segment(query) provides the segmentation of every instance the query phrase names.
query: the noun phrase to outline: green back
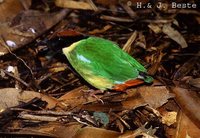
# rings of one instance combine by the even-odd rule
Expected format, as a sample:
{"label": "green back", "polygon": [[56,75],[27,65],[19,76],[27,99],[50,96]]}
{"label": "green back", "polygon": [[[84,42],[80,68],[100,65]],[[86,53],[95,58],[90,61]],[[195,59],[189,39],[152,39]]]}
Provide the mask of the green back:
{"label": "green back", "polygon": [[[71,50],[67,52],[63,50],[67,57],[69,61],[77,72],[87,81],[94,86],[100,89],[108,89],[106,88],[99,88],[102,87],[111,87],[116,84],[121,84],[128,80],[134,79],[138,77],[139,73],[139,71],[144,72],[146,72],[146,70],[142,65],[129,55],[120,49],[114,42],[100,38],[94,37],[89,37],[89,38],[78,41],[73,49],[71,45]],[[95,79],[98,80],[97,79],[97,77],[104,78],[95,82],[94,78]],[[101,87],[100,84],[94,84],[96,83],[102,83]],[[104,84],[103,83],[109,83],[109,85]],[[101,81],[103,82],[98,82]]]}

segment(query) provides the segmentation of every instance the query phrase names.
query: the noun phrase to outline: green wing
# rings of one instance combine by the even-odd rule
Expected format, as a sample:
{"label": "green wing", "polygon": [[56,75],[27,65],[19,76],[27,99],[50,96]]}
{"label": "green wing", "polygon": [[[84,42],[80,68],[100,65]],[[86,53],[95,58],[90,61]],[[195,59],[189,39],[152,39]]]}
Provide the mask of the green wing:
{"label": "green wing", "polygon": [[73,44],[69,47],[63,49],[64,54],[66,55],[69,61],[77,72],[87,81],[96,88],[104,90],[106,89],[110,89],[116,84],[121,84],[128,80],[135,79],[139,76],[139,71],[144,72],[146,72],[146,69],[138,62],[129,55],[120,49],[116,44],[111,41],[100,38],[94,37],[89,37],[89,38],[81,40]]}

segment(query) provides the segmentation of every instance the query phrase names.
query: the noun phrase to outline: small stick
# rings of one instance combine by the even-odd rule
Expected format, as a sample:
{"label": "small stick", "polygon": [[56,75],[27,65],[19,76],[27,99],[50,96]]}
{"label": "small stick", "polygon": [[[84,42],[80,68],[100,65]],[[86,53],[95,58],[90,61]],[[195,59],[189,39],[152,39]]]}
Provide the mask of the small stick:
{"label": "small stick", "polygon": [[116,17],[104,15],[103,14],[100,18],[104,20],[114,21],[119,22],[133,22],[133,20],[132,19],[124,18]]}
{"label": "small stick", "polygon": [[57,117],[41,116],[35,115],[26,114],[22,113],[23,114],[19,114],[18,117],[19,118],[29,120],[41,121],[45,121],[54,122],[59,120],[59,118]]}
{"label": "small stick", "polygon": [[47,110],[43,110],[39,111],[31,112],[31,113],[39,115],[50,115],[63,116],[71,115],[74,113],[70,112],[62,112]]}
{"label": "small stick", "polygon": [[127,4],[120,3],[120,4],[129,15],[132,19],[137,18],[138,18],[137,13],[136,15],[136,11],[135,13]]}
{"label": "small stick", "polygon": [[129,129],[131,128],[129,124],[123,119],[121,118],[122,117],[115,113],[111,113],[116,117]]}
{"label": "small stick", "polygon": [[135,40],[137,36],[137,31],[134,31],[130,37],[127,41],[125,45],[123,46],[123,50],[128,53],[130,53],[131,47],[131,46]]}
{"label": "small stick", "polygon": [[0,35],[0,44],[6,48],[9,52],[11,54],[21,61],[22,61],[24,65],[28,68],[32,76],[33,76],[33,71],[32,70],[23,59],[19,57],[11,51],[9,47],[6,45],[5,40],[2,35],[1,37]]}
{"label": "small stick", "polygon": [[146,20],[141,20],[141,22],[152,23],[158,23],[156,24],[164,23],[162,24],[170,23],[174,20],[170,19],[160,19],[156,20],[144,19]]}
{"label": "small stick", "polygon": [[64,84],[59,87],[54,89],[54,90],[51,91],[51,93],[54,93],[59,90],[62,89],[62,88],[67,86],[73,83],[75,83],[79,81],[78,79],[73,79],[75,80],[71,80],[70,82]]}
{"label": "small stick", "polygon": [[96,6],[92,0],[87,0],[87,1],[93,9],[96,13],[98,10],[97,6]]}
{"label": "small stick", "polygon": [[4,71],[3,72],[11,77],[12,77],[27,87],[29,87],[29,84],[28,84],[20,78],[17,77],[13,75],[13,74],[6,71],[2,69],[0,69],[0,71]]}

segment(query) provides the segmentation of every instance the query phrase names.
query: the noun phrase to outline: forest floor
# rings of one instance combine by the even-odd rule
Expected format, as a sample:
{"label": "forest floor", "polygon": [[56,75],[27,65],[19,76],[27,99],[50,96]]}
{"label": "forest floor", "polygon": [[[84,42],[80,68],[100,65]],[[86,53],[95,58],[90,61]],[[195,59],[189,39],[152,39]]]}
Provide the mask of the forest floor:
{"label": "forest floor", "polygon": [[[126,138],[132,137],[159,138],[198,138],[200,134],[200,61],[200,19],[199,2],[192,0],[187,1],[179,0],[176,2],[165,0],[161,2],[152,0],[81,0],[82,1],[68,0],[42,1],[38,0],[2,0],[0,4],[0,115],[0,137],[49,137],[70,138],[74,137],[83,138],[89,137],[102,138],[113,138],[117,137]],[[91,86],[73,70],[71,66],[62,52],[62,48],[68,46],[77,41],[81,40],[86,36],[95,36],[110,40],[118,44],[120,48],[139,61],[148,70],[148,74],[152,76],[155,80],[150,84],[144,84],[127,88],[125,92],[111,91],[107,90],[102,93],[94,93],[98,91]]]}

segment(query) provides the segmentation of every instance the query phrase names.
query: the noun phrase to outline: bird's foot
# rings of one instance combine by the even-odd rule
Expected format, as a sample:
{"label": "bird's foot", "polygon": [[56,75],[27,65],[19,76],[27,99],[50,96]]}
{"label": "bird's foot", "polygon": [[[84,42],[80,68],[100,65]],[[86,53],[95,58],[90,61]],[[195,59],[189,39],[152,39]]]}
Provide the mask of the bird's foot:
{"label": "bird's foot", "polygon": [[104,104],[103,100],[97,96],[97,94],[101,94],[105,92],[101,90],[95,90],[91,89],[89,90],[80,90],[85,93],[84,94],[86,98],[91,97],[95,98],[95,100],[96,98],[98,102],[99,101],[103,104]]}

